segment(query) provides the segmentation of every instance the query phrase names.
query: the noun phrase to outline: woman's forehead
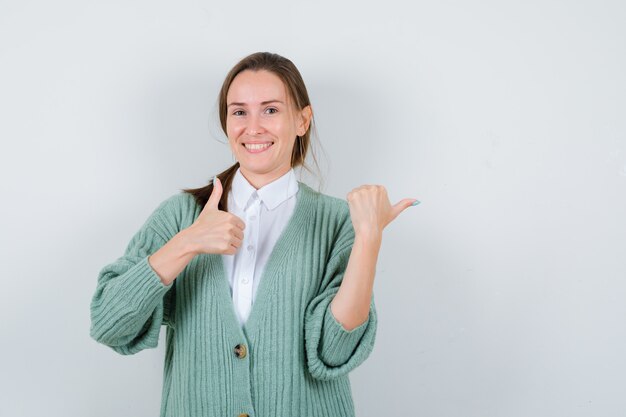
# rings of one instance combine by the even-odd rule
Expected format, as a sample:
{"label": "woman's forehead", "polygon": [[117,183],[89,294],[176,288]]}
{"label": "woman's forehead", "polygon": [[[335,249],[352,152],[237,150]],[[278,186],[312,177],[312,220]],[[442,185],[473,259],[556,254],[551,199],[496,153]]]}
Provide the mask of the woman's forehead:
{"label": "woman's forehead", "polygon": [[276,75],[268,71],[263,70],[257,71],[245,70],[237,75],[233,80],[229,88],[227,96],[227,106],[232,103],[247,104],[260,104],[271,101],[279,101],[287,104],[288,98],[285,86],[281,79]]}

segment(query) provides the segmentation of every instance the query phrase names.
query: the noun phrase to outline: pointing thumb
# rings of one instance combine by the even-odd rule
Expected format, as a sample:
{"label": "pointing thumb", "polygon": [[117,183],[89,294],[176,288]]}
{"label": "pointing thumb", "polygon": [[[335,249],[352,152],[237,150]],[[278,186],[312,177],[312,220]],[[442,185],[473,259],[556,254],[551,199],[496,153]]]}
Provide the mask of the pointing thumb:
{"label": "pointing thumb", "polygon": [[214,176],[213,181],[213,188],[210,196],[205,207],[208,207],[214,209],[218,209],[218,205],[222,195],[223,190],[221,182],[217,176]]}
{"label": "pointing thumb", "polygon": [[399,214],[407,208],[413,205],[412,203],[417,200],[413,199],[409,199],[407,198],[405,199],[404,199],[392,206],[392,218],[391,220],[395,219]]}

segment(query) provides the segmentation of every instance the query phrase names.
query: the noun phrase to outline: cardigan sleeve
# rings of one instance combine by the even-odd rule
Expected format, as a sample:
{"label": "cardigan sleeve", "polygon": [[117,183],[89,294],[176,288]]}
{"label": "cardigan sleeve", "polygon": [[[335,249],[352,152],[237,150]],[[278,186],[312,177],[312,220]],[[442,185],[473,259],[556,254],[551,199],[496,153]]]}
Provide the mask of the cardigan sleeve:
{"label": "cardigan sleeve", "polygon": [[377,317],[373,293],[371,299],[368,317],[365,322],[353,329],[347,330],[337,320],[332,313],[330,306],[332,300],[338,291],[344,275],[352,249],[354,236],[352,231],[351,236],[348,232],[345,238],[339,239],[341,247],[332,254],[326,268],[323,280],[323,289],[312,300],[307,307],[305,315],[305,347],[309,371],[313,377],[322,380],[329,380],[346,374],[361,364],[370,354],[374,346],[377,324]]}
{"label": "cardigan sleeve", "polygon": [[133,354],[147,348],[153,348],[157,346],[160,330],[162,324],[173,326],[173,318],[175,281],[166,286],[149,264],[148,257],[166,243],[163,232],[157,232],[159,219],[162,218],[166,200],[152,214],[130,240],[123,255],[113,262],[103,267],[99,272],[97,286],[91,302],[91,321],[90,336],[98,342],[108,346],[118,353],[125,355]]}

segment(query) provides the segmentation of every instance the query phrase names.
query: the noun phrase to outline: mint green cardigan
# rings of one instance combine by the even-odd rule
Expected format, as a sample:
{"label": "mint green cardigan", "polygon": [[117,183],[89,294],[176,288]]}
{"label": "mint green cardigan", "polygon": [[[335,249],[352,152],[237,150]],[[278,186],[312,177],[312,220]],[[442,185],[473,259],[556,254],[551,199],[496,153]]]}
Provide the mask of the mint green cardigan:
{"label": "mint green cardigan", "polygon": [[374,347],[377,319],[373,294],[367,321],[348,332],[331,313],[330,303],[340,287],[354,241],[354,233],[347,201],[320,193],[299,181],[299,188],[295,210],[274,248],[264,271],[250,315],[243,327],[238,323],[221,254],[202,254],[195,256],[172,284],[165,286],[146,259],[179,232],[192,224],[202,209],[189,194],[181,192],[163,201],[131,239],[123,255],[100,270],[96,289],[91,302],[91,337],[122,355],[128,355],[157,346],[161,326],[166,325],[166,345],[160,417],[239,417],[345,417],[354,416],[354,407],[348,374],[368,357]]}

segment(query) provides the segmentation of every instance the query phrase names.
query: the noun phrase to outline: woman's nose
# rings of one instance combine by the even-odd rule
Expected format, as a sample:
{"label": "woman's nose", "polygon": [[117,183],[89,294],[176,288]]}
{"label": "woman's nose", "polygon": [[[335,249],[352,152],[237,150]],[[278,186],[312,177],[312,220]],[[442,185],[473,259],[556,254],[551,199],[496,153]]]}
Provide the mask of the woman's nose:
{"label": "woman's nose", "polygon": [[263,129],[262,127],[258,116],[253,116],[248,119],[247,130],[247,134],[253,136],[262,133]]}

